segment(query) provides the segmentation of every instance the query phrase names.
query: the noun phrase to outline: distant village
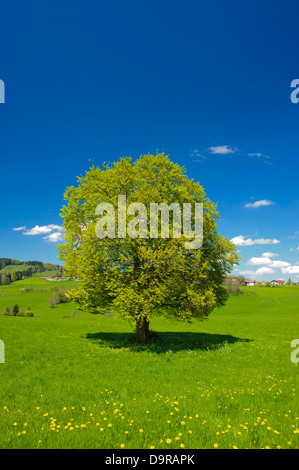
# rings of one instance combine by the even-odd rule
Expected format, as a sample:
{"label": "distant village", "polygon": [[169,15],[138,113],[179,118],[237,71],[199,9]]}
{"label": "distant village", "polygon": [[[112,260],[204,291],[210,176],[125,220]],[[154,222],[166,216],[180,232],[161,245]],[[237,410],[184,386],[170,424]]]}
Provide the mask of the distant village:
{"label": "distant village", "polygon": [[[272,286],[279,286],[284,284],[284,279],[281,279],[269,281],[259,281],[244,279],[241,283],[242,286],[265,286],[270,284]],[[299,285],[299,282],[296,284]]]}
{"label": "distant village", "polygon": [[[269,281],[258,281],[246,279],[245,279],[240,282],[241,286],[247,286],[245,287],[256,286],[264,286],[268,285],[275,286],[279,286],[284,285],[285,282],[284,279],[280,279]],[[83,279],[80,277],[76,278],[58,277],[41,277],[42,280],[53,281],[80,281]],[[296,285],[299,285],[299,282],[297,282]]]}

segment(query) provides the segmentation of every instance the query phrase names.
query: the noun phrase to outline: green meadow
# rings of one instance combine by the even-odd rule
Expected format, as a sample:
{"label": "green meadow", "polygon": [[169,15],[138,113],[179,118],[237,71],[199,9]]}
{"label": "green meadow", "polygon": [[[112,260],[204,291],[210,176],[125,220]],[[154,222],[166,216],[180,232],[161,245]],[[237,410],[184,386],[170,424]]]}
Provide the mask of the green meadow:
{"label": "green meadow", "polygon": [[[208,321],[187,323],[158,318],[151,323],[151,328],[159,333],[160,341],[144,345],[137,344],[133,338],[133,327],[115,312],[102,316],[80,311],[74,302],[59,304],[54,309],[47,303],[53,292],[41,291],[21,293],[20,289],[31,284],[36,288],[44,288],[55,285],[66,288],[77,284],[73,282],[52,282],[31,278],[0,287],[0,338],[5,344],[5,363],[0,364],[0,448],[75,448],[136,449],[257,448],[299,448],[298,365],[291,362],[291,341],[299,336],[298,306],[299,302],[299,287],[259,288],[243,288],[243,296],[231,296],[225,307],[214,311]],[[23,309],[30,307],[34,314],[32,318],[3,315],[5,306],[13,307],[16,302]]]}

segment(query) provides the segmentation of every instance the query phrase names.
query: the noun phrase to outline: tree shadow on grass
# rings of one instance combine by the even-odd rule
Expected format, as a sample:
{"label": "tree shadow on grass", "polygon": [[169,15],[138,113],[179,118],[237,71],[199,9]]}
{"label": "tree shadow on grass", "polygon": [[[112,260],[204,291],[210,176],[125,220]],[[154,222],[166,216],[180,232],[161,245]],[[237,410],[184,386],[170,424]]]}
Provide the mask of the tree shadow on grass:
{"label": "tree shadow on grass", "polygon": [[228,335],[188,332],[159,332],[159,340],[155,341],[149,341],[146,343],[140,343],[136,341],[135,336],[131,333],[97,332],[99,333],[88,333],[85,337],[100,346],[113,349],[124,349],[139,352],[144,352],[165,353],[170,351],[175,352],[186,350],[201,350],[205,351],[221,349],[230,344],[241,342],[250,342],[250,339],[243,339]]}

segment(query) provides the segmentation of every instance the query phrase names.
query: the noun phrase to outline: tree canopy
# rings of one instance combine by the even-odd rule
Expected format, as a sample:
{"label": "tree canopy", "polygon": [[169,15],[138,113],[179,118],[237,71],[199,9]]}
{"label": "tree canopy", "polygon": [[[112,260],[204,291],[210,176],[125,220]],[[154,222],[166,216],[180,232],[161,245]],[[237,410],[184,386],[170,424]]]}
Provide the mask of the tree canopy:
{"label": "tree canopy", "polygon": [[[163,153],[143,155],[135,161],[128,157],[121,158],[118,162],[111,164],[104,164],[102,169],[93,166],[82,176],[78,178],[78,187],[68,187],[64,195],[67,202],[62,209],[65,243],[59,246],[60,257],[65,261],[64,270],[69,277],[78,276],[82,278],[79,288],[73,290],[69,293],[83,308],[95,312],[102,312],[113,304],[124,317],[136,324],[137,339],[146,341],[151,335],[148,326],[151,319],[156,315],[169,315],[178,319],[206,318],[214,308],[224,305],[228,295],[223,283],[225,277],[237,260],[235,245],[217,232],[217,207],[206,197],[203,187],[198,183],[187,177],[185,169],[174,163]],[[121,222],[118,212],[118,195],[125,195],[127,207],[133,203],[143,203],[149,212],[150,203],[167,204],[178,203],[181,207],[187,203],[194,205],[198,203],[203,204],[203,236],[202,247],[195,249],[187,249],[185,243],[187,239],[184,234],[179,238],[173,238],[173,213],[170,211],[170,237],[165,239],[161,235],[161,222],[159,226],[159,237],[150,238],[150,219],[146,220],[146,237],[131,237],[126,234],[121,238],[99,238],[96,234],[96,224],[106,213],[95,213],[99,204],[108,203],[114,205],[116,218],[115,225],[117,230]],[[195,214],[191,213],[192,229],[196,226]],[[135,214],[131,214],[127,221],[133,220]],[[140,219],[135,227],[138,234]]]}

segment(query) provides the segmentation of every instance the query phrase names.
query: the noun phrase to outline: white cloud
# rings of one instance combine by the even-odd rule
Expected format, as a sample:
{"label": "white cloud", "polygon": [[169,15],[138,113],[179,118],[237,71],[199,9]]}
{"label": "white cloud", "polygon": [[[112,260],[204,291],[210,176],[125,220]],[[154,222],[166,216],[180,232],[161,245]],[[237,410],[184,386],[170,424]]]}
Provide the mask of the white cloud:
{"label": "white cloud", "polygon": [[14,231],[21,231],[26,230],[26,226],[20,226],[22,227],[13,228]]}
{"label": "white cloud", "polygon": [[267,155],[265,155],[261,153],[249,153],[248,156],[257,157],[262,157],[267,159],[271,158]]}
{"label": "white cloud", "polygon": [[239,271],[238,274],[243,275],[255,275],[256,273],[255,271],[249,270],[245,270],[243,271]]}
{"label": "white cloud", "polygon": [[282,272],[285,274],[299,274],[299,266],[291,266],[283,268],[282,267]]}
{"label": "white cloud", "polygon": [[290,236],[288,236],[288,238],[293,239],[298,239],[299,232],[298,231],[294,231],[294,235]]}
{"label": "white cloud", "polygon": [[63,239],[62,238],[63,234],[62,236],[63,227],[58,225],[53,224],[50,224],[41,226],[37,225],[31,229],[27,229],[26,226],[15,228],[12,230],[19,231],[23,230],[23,235],[31,236],[42,235],[47,235],[43,237],[43,239],[49,242],[56,242]]}
{"label": "white cloud", "polygon": [[51,224],[42,226],[37,225],[30,229],[26,229],[26,231],[22,234],[32,236],[36,235],[45,234],[52,232],[54,230],[56,230],[60,232],[62,231],[62,227],[57,225]]}
{"label": "white cloud", "polygon": [[245,264],[254,266],[263,265],[267,265],[271,263],[272,262],[270,258],[264,257],[253,257]]}
{"label": "white cloud", "polygon": [[271,268],[267,266],[264,266],[259,268],[255,271],[249,270],[239,271],[238,274],[242,275],[257,276],[261,276],[267,274],[272,274],[276,272]]}
{"label": "white cloud", "polygon": [[253,257],[245,264],[249,265],[256,266],[260,265],[264,267],[265,267],[265,265],[270,268],[284,268],[289,267],[292,265],[289,263],[284,261],[276,260],[272,260],[268,257]]}
{"label": "white cloud", "polygon": [[262,238],[258,239],[246,238],[245,236],[241,235],[238,236],[231,239],[231,240],[235,245],[240,246],[249,246],[257,244],[276,244],[280,243],[280,241],[276,239],[266,239]]}
{"label": "white cloud", "polygon": [[195,157],[196,159],[192,161],[201,161],[201,159],[206,159],[207,157],[201,154],[200,153],[198,149],[193,149],[191,153],[191,157]]}
{"label": "white cloud", "polygon": [[223,155],[235,153],[238,149],[238,148],[233,149],[227,145],[222,145],[224,146],[213,146],[208,148],[209,152],[213,154],[221,154]]}
{"label": "white cloud", "polygon": [[279,268],[288,267],[292,265],[288,262],[275,260],[274,261],[269,258],[258,258],[252,257],[247,264],[250,265],[267,265],[274,268]]}
{"label": "white cloud", "polygon": [[53,232],[42,238],[49,242],[57,242],[61,240],[63,236],[61,232]]}
{"label": "white cloud", "polygon": [[266,206],[275,204],[274,202],[264,199],[266,200],[260,200],[253,203],[247,203],[245,206],[245,207],[250,208],[257,208],[261,206]]}
{"label": "white cloud", "polygon": [[274,268],[285,268],[291,266],[291,264],[287,262],[283,261],[278,261],[279,260],[275,261],[271,261],[271,263],[272,264],[268,265]]}
{"label": "white cloud", "polygon": [[277,253],[268,252],[264,252],[262,255],[262,257],[268,258],[272,258],[273,257],[279,256],[279,254]]}
{"label": "white cloud", "polygon": [[258,275],[271,274],[275,272],[272,268],[268,267],[264,267],[266,266],[259,268],[258,268],[256,272],[256,275]]}

